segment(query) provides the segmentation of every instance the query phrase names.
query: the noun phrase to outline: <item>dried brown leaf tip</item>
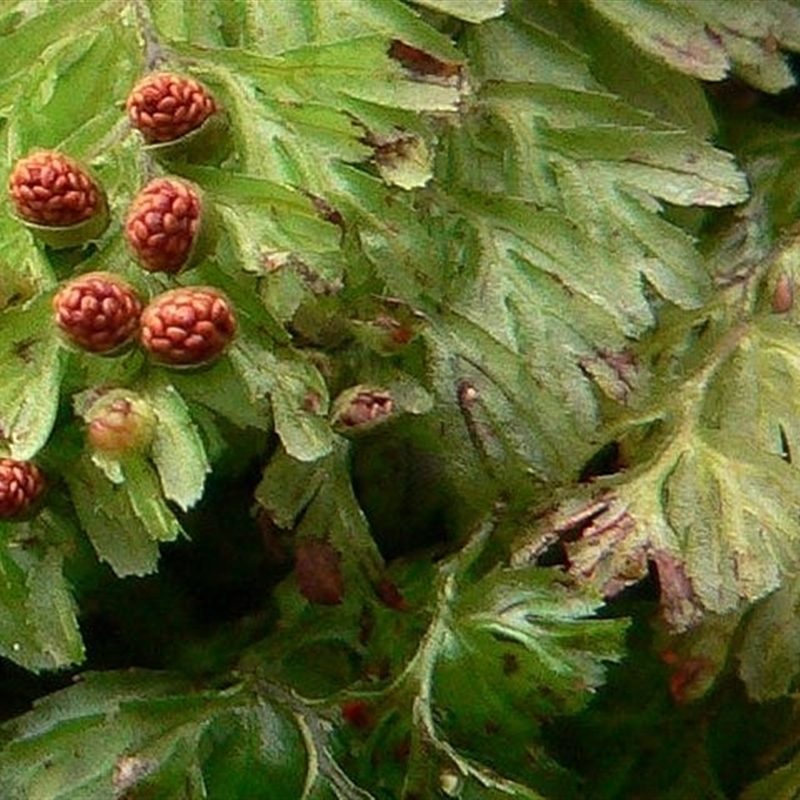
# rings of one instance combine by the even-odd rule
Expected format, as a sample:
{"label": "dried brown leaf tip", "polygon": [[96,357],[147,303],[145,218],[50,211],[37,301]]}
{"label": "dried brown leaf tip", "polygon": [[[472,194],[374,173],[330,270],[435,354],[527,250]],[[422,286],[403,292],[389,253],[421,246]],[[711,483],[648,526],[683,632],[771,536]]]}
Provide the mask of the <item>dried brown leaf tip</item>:
{"label": "dried brown leaf tip", "polygon": [[134,86],[128,98],[126,106],[129,119],[133,127],[140,131],[146,143],[154,144],[174,141],[199,128],[218,108],[216,101],[204,86],[192,78],[168,72],[159,72],[147,76]]}
{"label": "dried brown leaf tip", "polygon": [[448,84],[458,84],[462,76],[462,65],[454,62],[444,61],[420,49],[399,40],[393,40],[388,51],[389,56],[401,64],[407,71],[420,80]]}
{"label": "dried brown leaf tip", "polygon": [[72,280],[62,286],[53,298],[55,322],[69,341],[90,352],[107,353],[117,349],[131,340],[136,334],[143,305],[137,293],[127,282],[112,274],[104,272],[91,272]]}
{"label": "dried brown leaf tip", "polygon": [[154,359],[164,364],[176,366],[188,366],[204,364],[212,360],[222,353],[236,334],[237,324],[231,304],[223,294],[213,287],[186,287],[170,290],[156,297],[145,309],[141,317],[141,343]]}
{"label": "dried brown leaf tip", "polygon": [[85,221],[103,209],[104,201],[100,188],[80,163],[60,153],[52,151],[40,151],[18,161],[14,167],[9,179],[8,189],[16,215],[26,221],[37,225],[57,227],[69,227]]}
{"label": "dried brown leaf tip", "polygon": [[188,265],[200,231],[203,203],[200,191],[190,183],[172,178],[160,178],[152,181],[136,196],[129,210],[125,225],[125,235],[129,246],[139,264],[148,271],[174,274]]}
{"label": "dried brown leaf tip", "polygon": [[10,519],[24,514],[42,493],[45,487],[45,480],[44,476],[37,466],[31,462],[17,460],[9,458],[0,458],[0,519]]}
{"label": "dried brown leaf tip", "polygon": [[549,563],[562,552],[559,559],[578,582],[595,586],[609,599],[653,574],[657,580],[662,617],[673,631],[684,631],[698,623],[702,615],[701,601],[680,557],[655,541],[651,530],[642,525],[622,500],[611,491],[602,491],[591,499],[567,504],[544,515],[534,537],[528,538],[517,547],[512,557],[512,564]]}

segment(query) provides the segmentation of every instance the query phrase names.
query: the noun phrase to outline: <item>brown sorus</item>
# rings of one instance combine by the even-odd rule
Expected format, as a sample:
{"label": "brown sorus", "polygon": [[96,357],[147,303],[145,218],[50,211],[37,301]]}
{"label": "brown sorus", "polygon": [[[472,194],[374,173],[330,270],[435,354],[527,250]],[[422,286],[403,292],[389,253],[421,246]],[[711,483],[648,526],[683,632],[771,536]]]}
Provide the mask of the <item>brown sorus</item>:
{"label": "brown sorus", "polygon": [[187,264],[199,232],[201,223],[202,201],[199,191],[191,183],[171,178],[158,178],[146,185],[134,199],[128,213],[125,225],[125,235],[128,243],[139,264],[148,271],[175,274]]}
{"label": "brown sorus", "polygon": [[223,352],[236,333],[236,319],[230,303],[222,293],[213,287],[203,286],[191,286],[170,290],[156,297],[145,309],[141,317],[141,343],[156,361],[175,366],[187,366],[207,363]]}
{"label": "brown sorus", "polygon": [[114,456],[123,456],[129,453],[146,451],[152,441],[157,421],[154,413],[146,399],[134,392],[123,389],[111,389],[102,393],[89,407],[84,414],[87,424],[87,437],[93,449]]}
{"label": "brown sorus", "polygon": [[128,98],[126,106],[131,125],[140,131],[146,143],[154,144],[174,141],[199,128],[217,109],[217,104],[206,88],[192,78],[168,72],[158,72],[147,76],[134,86]]}
{"label": "brown sorus", "polygon": [[107,353],[120,347],[132,339],[136,334],[143,305],[137,293],[127,282],[112,274],[104,272],[91,272],[69,281],[60,288],[53,300],[56,324],[71,342],[86,350],[97,353]]}
{"label": "brown sorus", "polygon": [[39,468],[33,462],[16,460],[9,458],[0,458],[0,519],[9,519],[23,514],[41,494],[45,486],[45,479]]}
{"label": "brown sorus", "polygon": [[8,186],[15,213],[22,219],[38,225],[57,227],[69,227],[85,221],[99,211],[103,203],[101,190],[81,164],[58,152],[50,151],[40,151],[18,161],[11,173]]}

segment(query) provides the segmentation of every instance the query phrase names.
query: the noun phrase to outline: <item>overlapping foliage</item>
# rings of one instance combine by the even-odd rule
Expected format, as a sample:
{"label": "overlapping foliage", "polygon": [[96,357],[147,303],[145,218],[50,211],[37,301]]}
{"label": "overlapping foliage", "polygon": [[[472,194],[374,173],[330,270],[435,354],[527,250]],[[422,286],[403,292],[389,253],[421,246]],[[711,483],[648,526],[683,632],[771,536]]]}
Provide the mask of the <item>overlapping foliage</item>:
{"label": "overlapping foliage", "polygon": [[[218,508],[190,513],[215,483],[255,456],[262,474],[250,500],[267,549],[292,552],[296,569],[265,594],[254,625],[176,644],[173,671],[92,671],[1,728],[0,793],[4,797],[436,797],[621,797],[634,788],[645,745],[606,763],[577,764],[557,741],[564,731],[591,736],[625,707],[617,684],[579,716],[605,679],[609,664],[628,657],[633,671],[649,652],[609,600],[650,575],[660,593],[662,662],[639,692],[661,696],[639,724],[658,728],[669,688],[678,702],[698,698],[733,671],[755,701],[781,699],[797,682],[798,477],[800,350],[792,293],[796,278],[796,135],[759,119],[728,132],[733,155],[716,144],[716,118],[699,80],[722,80],[731,70],[760,91],[776,92],[795,84],[787,51],[800,50],[800,8],[793,2],[666,3],[349,0],[94,0],[76,5],[41,1],[10,5],[1,15],[0,115],[7,167],[34,148],[57,148],[89,163],[109,194],[113,222],[99,242],[67,255],[39,247],[8,213],[0,216],[0,433],[5,454],[40,461],[52,482],[42,510],[30,521],[1,524],[0,655],[34,672],[78,666],[87,658],[79,624],[83,602],[109,566],[117,578],[142,579],[184,534],[211,524],[218,541],[230,535]],[[56,336],[49,311],[55,285],[77,272],[108,269],[152,295],[172,280],[143,273],[129,259],[120,229],[124,210],[144,181],[160,170],[123,119],[124,99],[142,73],[161,67],[190,73],[208,85],[227,113],[233,148],[221,164],[172,166],[203,189],[221,226],[216,251],[176,282],[214,284],[236,306],[241,332],[226,357],[201,372],[177,372],[149,364],[137,350],[106,359],[71,351]],[[89,451],[77,410],[84,392],[106,385],[130,387],[150,402],[159,425],[152,451],[116,460]],[[658,796],[724,797],[714,758],[699,746]],[[354,389],[392,399],[387,418],[363,427],[344,411]],[[774,762],[790,762],[749,789],[750,798],[797,792],[797,765],[779,752]],[[200,648],[208,657],[188,678],[179,669]]]}

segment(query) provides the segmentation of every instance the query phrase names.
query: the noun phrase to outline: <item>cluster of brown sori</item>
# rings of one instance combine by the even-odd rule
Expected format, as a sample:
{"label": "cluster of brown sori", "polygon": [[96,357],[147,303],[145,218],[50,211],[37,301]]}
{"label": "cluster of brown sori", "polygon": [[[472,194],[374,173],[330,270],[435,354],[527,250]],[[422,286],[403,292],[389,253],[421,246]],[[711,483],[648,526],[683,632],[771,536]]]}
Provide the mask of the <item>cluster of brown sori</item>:
{"label": "cluster of brown sori", "polygon": [[[69,344],[84,351],[105,356],[115,356],[138,343],[155,363],[175,367],[194,367],[208,364],[223,352],[236,334],[237,324],[232,305],[222,292],[211,286],[182,286],[157,295],[147,304],[138,289],[115,273],[94,271],[64,281],[53,297],[54,323]],[[60,152],[40,149],[17,161],[8,180],[9,195],[15,216],[51,247],[85,245],[75,237],[75,230],[108,211],[102,185],[83,164]],[[197,261],[197,247],[206,217],[202,192],[190,181],[166,175],[150,181],[134,197],[125,216],[124,235],[133,258],[146,271],[176,275]],[[126,106],[129,121],[147,146],[173,143],[180,148],[180,139],[196,133],[220,108],[206,87],[190,77],[161,71],[147,76],[132,88]],[[0,458],[0,519],[25,516],[40,497],[46,482],[40,469],[30,461]],[[87,232],[90,242],[105,231],[106,223]],[[62,229],[69,234],[61,246],[57,237]]]}
{"label": "cluster of brown sori", "polygon": [[54,297],[55,321],[67,339],[80,348],[96,353],[108,354],[117,352],[137,339],[153,359],[162,364],[177,366],[195,366],[206,364],[223,352],[236,333],[236,320],[231,304],[222,292],[212,286],[189,286],[172,289],[158,295],[145,307],[138,291],[120,277],[108,272],[93,272],[82,275],[63,284]]}
{"label": "cluster of brown sori", "polygon": [[[61,286],[54,297],[55,322],[70,343],[92,353],[115,354],[136,339],[159,363],[185,366],[203,364],[221,354],[235,333],[236,323],[230,302],[214,287],[186,287],[155,298],[147,308],[136,289],[120,277],[109,272],[93,272],[76,277]],[[204,198],[199,188],[187,180],[167,175],[150,181],[133,199],[125,216],[124,234],[132,255],[144,270],[176,275],[192,264],[205,221]],[[24,222],[49,228],[70,228],[92,217],[104,203],[102,188],[83,165],[59,152],[39,151],[17,161],[9,179],[9,192],[16,215]],[[211,93],[197,81],[186,76],[161,72],[146,76],[132,88],[127,103],[128,119],[147,144],[175,142],[199,129],[219,108]]]}

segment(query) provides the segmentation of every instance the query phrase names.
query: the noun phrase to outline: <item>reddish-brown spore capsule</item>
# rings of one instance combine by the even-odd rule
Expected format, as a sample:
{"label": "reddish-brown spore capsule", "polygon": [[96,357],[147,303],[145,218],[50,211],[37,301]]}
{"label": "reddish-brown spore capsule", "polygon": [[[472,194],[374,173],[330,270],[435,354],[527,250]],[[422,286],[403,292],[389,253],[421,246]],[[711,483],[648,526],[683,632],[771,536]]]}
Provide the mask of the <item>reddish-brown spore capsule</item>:
{"label": "reddish-brown spore capsule", "polygon": [[11,519],[24,513],[41,494],[45,487],[45,479],[42,473],[36,465],[28,461],[21,461],[9,458],[0,458],[0,519]]}
{"label": "reddish-brown spore capsule", "polygon": [[186,265],[200,229],[202,202],[199,192],[189,183],[171,178],[160,178],[152,181],[136,196],[129,210],[125,225],[125,234],[127,242],[139,264],[148,271],[174,274]]}
{"label": "reddish-brown spore capsule", "polygon": [[141,317],[140,341],[154,360],[168,365],[183,366],[204,364],[212,360],[223,352],[236,333],[237,323],[231,304],[223,294],[213,287],[183,287],[168,291],[156,297],[145,309]]}
{"label": "reddish-brown spore capsule", "polygon": [[121,389],[112,389],[98,398],[86,411],[84,415],[87,422],[87,437],[94,450],[116,457],[123,456],[129,453],[146,451],[152,441],[157,421],[155,415],[148,402],[138,394]]}
{"label": "reddish-brown spore capsule", "polygon": [[147,144],[172,142],[200,127],[218,108],[213,97],[204,86],[192,78],[167,72],[159,72],[147,76],[134,86],[127,100],[127,112],[132,126],[139,130]]}
{"label": "reddish-brown spore capsule", "polygon": [[90,352],[104,353],[117,349],[132,339],[136,334],[143,305],[136,291],[123,280],[109,273],[93,272],[74,279],[63,285],[53,298],[56,323],[69,341]]}
{"label": "reddish-brown spore capsule", "polygon": [[8,189],[15,212],[19,218],[38,225],[56,227],[68,227],[84,222],[100,210],[102,202],[102,194],[98,186],[79,163],[57,152],[42,150],[16,162],[9,179]]}

